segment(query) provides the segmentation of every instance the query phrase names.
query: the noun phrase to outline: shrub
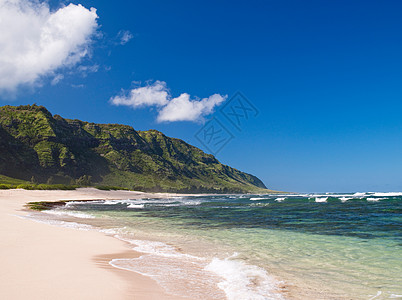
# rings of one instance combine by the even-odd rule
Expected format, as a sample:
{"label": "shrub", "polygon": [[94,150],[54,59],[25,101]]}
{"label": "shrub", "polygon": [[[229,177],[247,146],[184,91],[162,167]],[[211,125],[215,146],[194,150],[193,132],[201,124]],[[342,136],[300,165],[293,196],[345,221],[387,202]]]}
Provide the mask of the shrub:
{"label": "shrub", "polygon": [[15,185],[7,184],[0,184],[0,189],[13,189],[17,187]]}
{"label": "shrub", "polygon": [[92,177],[93,176],[84,175],[82,176],[78,179],[76,180],[76,184],[82,186],[89,186],[91,185]]}
{"label": "shrub", "polygon": [[75,190],[76,188],[76,186],[70,185],[56,184],[52,185],[46,184],[40,184],[36,186],[35,185],[35,189],[42,190]]}
{"label": "shrub", "polygon": [[21,184],[16,187],[18,189],[33,190],[35,189],[35,185],[29,184]]}
{"label": "shrub", "polygon": [[53,184],[55,185],[44,184],[40,184],[36,185],[32,184],[21,184],[15,187],[19,189],[32,190],[74,190],[78,187],[74,185],[73,185]]}
{"label": "shrub", "polygon": [[113,186],[96,186],[97,189],[102,190],[110,191],[111,190],[129,190],[129,189],[121,187]]}

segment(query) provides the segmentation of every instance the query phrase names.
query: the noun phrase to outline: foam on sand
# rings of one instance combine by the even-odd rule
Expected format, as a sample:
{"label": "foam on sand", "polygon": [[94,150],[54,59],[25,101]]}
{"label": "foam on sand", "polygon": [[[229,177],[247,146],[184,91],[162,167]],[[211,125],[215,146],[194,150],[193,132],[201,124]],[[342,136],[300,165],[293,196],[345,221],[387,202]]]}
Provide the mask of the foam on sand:
{"label": "foam on sand", "polygon": [[226,299],[225,294],[217,287],[218,277],[211,272],[204,271],[204,267],[207,262],[205,259],[181,253],[171,246],[161,242],[156,241],[136,240],[129,240],[115,236],[130,243],[134,246],[133,250],[145,254],[137,258],[127,259],[113,259],[109,264],[115,267],[135,272],[152,278],[170,294],[182,297],[188,297],[194,299],[203,299],[207,300],[218,299]]}
{"label": "foam on sand", "polygon": [[82,224],[74,222],[50,219],[42,218],[38,217],[38,215],[33,214],[29,214],[24,216],[16,215],[16,216],[23,219],[27,219],[40,223],[57,226],[81,230],[90,231],[88,230],[93,230],[93,226],[86,224]]}
{"label": "foam on sand", "polygon": [[[129,240],[115,236],[129,242],[134,246],[133,250],[144,253],[141,257],[132,259],[114,259],[109,263],[115,267],[136,272],[153,278],[170,293],[179,296],[203,299],[227,299],[231,300],[240,299],[248,300],[279,299],[283,299],[277,287],[278,282],[269,276],[265,270],[259,267],[247,264],[243,261],[234,259],[235,255],[225,259],[214,258],[210,259],[194,256],[179,252],[173,247],[162,242],[141,240]],[[174,272],[175,276],[171,276]]]}
{"label": "foam on sand", "polygon": [[223,290],[229,300],[235,300],[239,299],[248,300],[283,299],[282,295],[277,291],[277,284],[274,279],[269,276],[265,270],[256,266],[247,264],[242,261],[237,260],[233,260],[230,258],[223,259],[213,258],[211,262],[204,269],[213,272],[220,276],[223,280],[218,283],[219,288]]}

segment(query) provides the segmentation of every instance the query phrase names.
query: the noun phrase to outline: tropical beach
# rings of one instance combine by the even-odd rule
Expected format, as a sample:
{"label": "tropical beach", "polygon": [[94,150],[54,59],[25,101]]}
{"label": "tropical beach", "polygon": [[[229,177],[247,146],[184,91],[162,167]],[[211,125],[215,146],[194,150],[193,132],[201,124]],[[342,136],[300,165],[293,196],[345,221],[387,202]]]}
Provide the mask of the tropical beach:
{"label": "tropical beach", "polygon": [[168,295],[151,279],[133,272],[126,271],[111,267],[108,262],[114,257],[132,258],[138,255],[125,243],[116,239],[94,231],[85,231],[40,223],[25,218],[26,212],[25,203],[35,201],[55,201],[71,199],[79,200],[132,198],[141,197],[143,193],[113,192],[104,192],[91,189],[76,191],[37,191],[15,190],[0,190],[0,212],[2,223],[0,230],[0,255],[1,259],[0,284],[0,298],[5,299],[130,299],[134,297],[140,299],[180,299],[180,297]]}
{"label": "tropical beach", "polygon": [[205,1],[0,0],[0,299],[15,300],[35,299],[242,300],[375,300],[402,299],[402,117],[402,38],[402,0],[280,1]]}
{"label": "tropical beach", "polygon": [[[402,288],[400,284],[401,264],[399,215],[402,193],[303,194],[229,195],[196,195],[152,193],[125,191],[101,191],[91,188],[81,188],[74,191],[40,191],[10,190],[0,191],[4,227],[1,232],[3,265],[1,291],[9,298],[24,298],[34,292],[38,299],[46,295],[53,295],[58,298],[90,299],[100,297],[122,299],[133,297],[140,299],[300,299],[392,299],[400,297]],[[41,211],[28,209],[26,204],[35,209],[46,207]],[[21,291],[20,283],[27,287]],[[84,287],[87,294],[81,294]]]}

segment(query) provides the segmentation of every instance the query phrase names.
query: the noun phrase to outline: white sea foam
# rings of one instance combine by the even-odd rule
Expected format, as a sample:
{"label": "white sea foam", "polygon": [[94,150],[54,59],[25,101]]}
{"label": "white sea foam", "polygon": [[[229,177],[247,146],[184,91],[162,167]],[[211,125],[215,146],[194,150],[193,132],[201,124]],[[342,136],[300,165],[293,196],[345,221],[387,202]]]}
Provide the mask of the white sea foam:
{"label": "white sea foam", "polygon": [[[231,300],[240,299],[244,300],[275,299],[283,299],[277,288],[277,282],[267,274],[265,270],[256,266],[247,264],[239,260],[232,260],[233,256],[226,259],[213,258],[211,261],[205,258],[199,257],[178,252],[175,248],[167,244],[157,241],[135,240],[131,240],[116,236],[121,239],[134,245],[133,250],[146,254],[138,258],[130,259],[114,259],[109,263],[115,267],[133,271],[153,278],[170,293],[181,296],[190,296],[191,298],[212,299],[222,299],[217,291],[215,287],[217,286],[224,292],[227,299]],[[197,281],[197,287],[192,283]]]}
{"label": "white sea foam", "polygon": [[116,200],[106,200],[101,203],[99,204],[109,205],[113,205],[117,204],[122,203],[122,201]]}
{"label": "white sea foam", "polygon": [[307,196],[311,198],[314,197],[332,197],[336,198],[343,197],[354,197],[354,194],[336,194],[326,193],[324,194],[310,194]]}
{"label": "white sea foam", "polygon": [[[225,299],[224,293],[219,290],[216,284],[219,280],[216,274],[203,270],[208,261],[204,258],[198,257],[179,252],[174,247],[164,243],[156,241],[138,240],[132,240],[117,236],[116,237],[133,245],[133,250],[144,253],[141,257],[130,259],[114,259],[109,263],[114,267],[136,272],[154,279],[169,293],[174,295],[187,297],[195,299]],[[195,286],[194,282],[198,283]]]}
{"label": "white sea foam", "polygon": [[133,200],[129,199],[125,200],[108,200],[100,202],[99,204],[107,205],[111,205],[122,204],[127,205],[128,208],[144,208],[144,204],[169,207],[185,205],[191,206],[192,205],[199,205],[204,202],[199,199],[190,199],[183,197],[175,197],[173,198],[148,199],[137,199]]}
{"label": "white sea foam", "polygon": [[354,198],[350,197],[340,197],[339,199],[343,202],[345,202]]}
{"label": "white sea foam", "polygon": [[327,202],[328,198],[329,197],[316,197],[315,200],[315,202],[320,203]]}
{"label": "white sea foam", "polygon": [[270,206],[270,203],[253,203],[249,205],[252,207],[263,207]]}
{"label": "white sea foam", "polygon": [[136,272],[152,278],[157,281],[159,285],[163,287],[167,293],[191,299],[204,299],[208,300],[217,299],[221,300],[226,299],[224,292],[217,287],[217,283],[219,279],[217,275],[211,272],[204,270],[205,263],[200,263],[190,259],[186,258],[179,259],[170,257],[155,255],[144,255],[138,258],[128,259],[114,259],[109,263],[114,267]]}
{"label": "white sea foam", "polygon": [[370,197],[366,198],[367,201],[374,202],[378,202],[376,201],[387,199],[385,198],[375,198]]}
{"label": "white sea foam", "polygon": [[352,195],[355,197],[363,197],[367,195],[369,193],[361,192],[357,192]]}
{"label": "white sea foam", "polygon": [[186,201],[180,201],[178,204],[177,201],[173,202],[164,202],[152,203],[153,205],[167,207],[184,206],[182,205],[189,206],[194,206],[199,205],[203,202],[201,201],[193,200],[190,200]]}
{"label": "white sea foam", "polygon": [[179,257],[182,255],[173,247],[164,243],[156,241],[134,240],[126,240],[128,241],[135,246],[133,250],[144,253],[160,255],[160,256]]}
{"label": "white sea foam", "polygon": [[97,202],[93,202],[100,205],[109,205],[124,204],[128,206],[131,204],[144,204],[148,201],[143,201],[142,199],[132,200],[128,199],[126,200],[106,200]]}
{"label": "white sea foam", "polygon": [[194,200],[190,200],[188,201],[184,201],[183,204],[188,205],[198,205],[202,204],[202,201]]}
{"label": "white sea foam", "polygon": [[42,212],[49,214],[63,216],[68,216],[77,218],[88,219],[96,218],[92,215],[88,214],[79,212],[75,212],[63,210],[47,210]]}
{"label": "white sea foam", "polygon": [[127,208],[132,208],[141,209],[145,207],[145,205],[143,204],[132,203],[128,205]]}
{"label": "white sea foam", "polygon": [[275,199],[275,201],[280,202],[284,201],[286,198],[284,197],[279,197]]}
{"label": "white sea foam", "polygon": [[121,234],[122,232],[125,228],[125,227],[123,228],[113,228],[103,229],[99,229],[99,231],[103,233],[108,235],[112,235],[114,236],[118,234]]}
{"label": "white sea foam", "polygon": [[254,197],[249,199],[253,201],[262,200],[268,200],[269,198]]}
{"label": "white sea foam", "polygon": [[65,203],[64,207],[69,207],[75,205],[77,205],[85,203],[86,202],[80,201],[69,201]]}
{"label": "white sea foam", "polygon": [[90,225],[86,224],[82,224],[74,222],[70,222],[59,220],[48,219],[40,218],[37,215],[29,214],[25,216],[18,216],[18,217],[31,220],[40,223],[62,227],[75,229],[88,231],[93,229],[94,228]]}
{"label": "white sea foam", "polygon": [[123,237],[119,235],[114,236],[119,239],[129,243],[133,245],[133,250],[138,252],[155,255],[167,257],[181,258],[185,257],[198,260],[203,259],[198,257],[178,252],[174,247],[162,242],[156,241],[142,240],[138,240],[128,239]]}
{"label": "white sea foam", "polygon": [[379,193],[373,193],[372,196],[379,197],[395,197],[402,196],[402,192],[389,192],[383,193],[377,192]]}
{"label": "white sea foam", "polygon": [[378,291],[376,295],[368,299],[369,300],[373,300],[380,296],[382,293],[381,291]]}
{"label": "white sea foam", "polygon": [[253,265],[249,265],[239,260],[213,258],[211,262],[205,267],[205,270],[213,272],[220,276],[223,280],[218,283],[219,288],[223,290],[229,300],[238,300],[236,299],[249,300],[284,299],[279,293],[277,289],[277,282],[267,274],[267,272],[263,269]]}

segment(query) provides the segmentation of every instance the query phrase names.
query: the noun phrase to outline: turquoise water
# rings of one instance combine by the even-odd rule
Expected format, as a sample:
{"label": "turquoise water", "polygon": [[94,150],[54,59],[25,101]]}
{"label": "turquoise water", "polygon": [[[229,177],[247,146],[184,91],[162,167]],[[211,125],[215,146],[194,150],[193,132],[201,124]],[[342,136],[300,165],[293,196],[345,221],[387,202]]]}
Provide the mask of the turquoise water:
{"label": "turquoise water", "polygon": [[57,211],[60,218],[64,213],[80,223],[86,223],[129,241],[135,250],[145,253],[142,257],[130,260],[118,258],[112,262],[113,266],[135,271],[153,277],[170,293],[194,298],[215,299],[402,299],[402,193],[356,193],[352,194],[299,195],[280,195],[198,196],[117,201],[74,202]]}

